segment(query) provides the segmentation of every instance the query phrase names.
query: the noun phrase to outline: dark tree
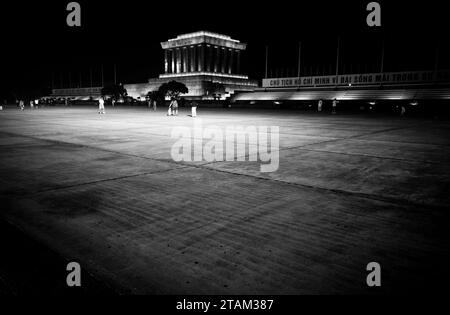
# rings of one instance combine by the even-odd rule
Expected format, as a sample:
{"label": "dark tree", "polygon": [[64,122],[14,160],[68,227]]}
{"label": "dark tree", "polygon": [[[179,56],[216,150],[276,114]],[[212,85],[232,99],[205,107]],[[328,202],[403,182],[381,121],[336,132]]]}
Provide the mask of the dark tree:
{"label": "dark tree", "polygon": [[164,101],[165,96],[160,90],[156,90],[154,91],[150,91],[146,94],[146,98],[147,100],[152,102],[154,101],[158,104]]}
{"label": "dark tree", "polygon": [[27,101],[41,98],[42,97],[47,96],[51,94],[51,89],[47,88],[19,88],[21,89],[16,89],[11,93],[13,97],[17,100],[22,100]]}
{"label": "dark tree", "polygon": [[116,101],[123,99],[127,96],[127,91],[123,85],[119,84],[113,84],[102,88],[101,92],[102,96],[105,96],[113,99]]}
{"label": "dark tree", "polygon": [[207,86],[207,88],[208,94],[213,96],[215,100],[216,99],[220,99],[221,95],[226,93],[225,88],[225,87],[222,83],[216,82],[209,82]]}
{"label": "dark tree", "polygon": [[186,94],[188,93],[188,89],[185,84],[175,81],[170,81],[170,82],[162,84],[159,88],[158,92],[165,96],[169,96],[170,98],[175,97],[173,98],[177,98],[182,94]]}

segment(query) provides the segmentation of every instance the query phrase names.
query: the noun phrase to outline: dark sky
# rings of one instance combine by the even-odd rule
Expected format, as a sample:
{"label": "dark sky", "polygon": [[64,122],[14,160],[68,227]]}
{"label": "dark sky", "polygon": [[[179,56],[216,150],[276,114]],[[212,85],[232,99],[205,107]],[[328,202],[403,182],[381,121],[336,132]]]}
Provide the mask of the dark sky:
{"label": "dark sky", "polygon": [[66,6],[69,1],[16,1],[6,4],[0,4],[1,59],[1,89],[6,90],[21,87],[33,87],[50,86],[52,74],[57,88],[62,81],[64,87],[79,84],[80,78],[83,85],[89,85],[89,69],[93,68],[94,86],[100,83],[100,70],[103,63],[106,82],[112,80],[113,64],[117,64],[119,82],[143,82],[149,77],[157,76],[163,69],[163,56],[160,42],[184,33],[205,30],[227,34],[249,44],[244,60],[245,70],[252,78],[259,79],[264,75],[265,46],[269,45],[269,73],[288,75],[295,73],[297,65],[298,41],[302,41],[302,64],[303,74],[317,73],[328,73],[334,69],[337,37],[341,36],[341,69],[346,72],[379,71],[381,44],[384,38],[386,50],[385,71],[433,69],[435,63],[436,47],[440,46],[440,68],[450,69],[449,25],[444,1],[378,1],[382,8],[382,27],[374,29],[366,25],[366,5],[371,1],[332,1],[274,0],[266,2],[245,0],[210,1],[137,1],[133,0],[113,1],[77,1],[81,4],[82,24],[81,28],[69,28],[66,24]]}

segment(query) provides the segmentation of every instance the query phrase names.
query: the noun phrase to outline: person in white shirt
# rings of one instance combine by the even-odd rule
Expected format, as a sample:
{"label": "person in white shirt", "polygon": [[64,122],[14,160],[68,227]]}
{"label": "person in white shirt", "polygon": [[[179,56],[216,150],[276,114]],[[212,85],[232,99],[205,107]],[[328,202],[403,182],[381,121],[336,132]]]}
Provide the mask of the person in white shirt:
{"label": "person in white shirt", "polygon": [[105,114],[105,111],[104,102],[103,98],[100,98],[99,101],[99,114]]}
{"label": "person in white shirt", "polygon": [[194,100],[193,102],[192,100],[191,107],[191,115],[192,117],[196,117],[197,115],[197,111],[198,103]]}

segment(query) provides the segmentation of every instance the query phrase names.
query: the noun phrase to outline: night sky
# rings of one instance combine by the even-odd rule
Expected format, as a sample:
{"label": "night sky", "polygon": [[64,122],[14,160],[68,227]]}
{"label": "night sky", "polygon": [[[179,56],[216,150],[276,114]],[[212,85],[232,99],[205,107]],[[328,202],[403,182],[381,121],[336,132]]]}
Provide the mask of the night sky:
{"label": "night sky", "polygon": [[292,1],[281,0],[265,2],[244,0],[211,1],[94,1],[77,1],[81,4],[82,28],[71,28],[66,25],[66,6],[69,1],[17,1],[7,4],[1,3],[0,31],[1,35],[1,94],[20,87],[50,87],[53,77],[54,87],[78,86],[81,80],[83,86],[89,86],[89,70],[93,71],[94,85],[100,85],[100,70],[103,63],[106,83],[113,80],[113,63],[117,64],[118,80],[124,83],[145,82],[147,78],[156,76],[163,71],[163,52],[159,43],[180,34],[201,30],[226,34],[249,44],[243,63],[245,72],[255,79],[261,79],[264,74],[265,46],[269,45],[269,74],[287,76],[296,73],[297,64],[298,42],[302,41],[302,75],[327,74],[335,68],[337,36],[341,36],[341,70],[347,72],[379,71],[381,44],[385,40],[385,71],[432,70],[435,64],[436,48],[439,44],[439,69],[450,69],[449,25],[444,2],[424,1],[378,1],[382,8],[382,28],[369,28],[366,23],[366,6],[370,1]]}

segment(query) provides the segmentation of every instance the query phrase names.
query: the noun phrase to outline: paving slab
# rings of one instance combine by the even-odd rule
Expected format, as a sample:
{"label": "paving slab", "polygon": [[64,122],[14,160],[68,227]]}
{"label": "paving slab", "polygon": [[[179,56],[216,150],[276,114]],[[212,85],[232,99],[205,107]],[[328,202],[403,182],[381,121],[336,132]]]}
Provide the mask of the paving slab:
{"label": "paving slab", "polygon": [[[179,117],[166,117],[163,110],[154,112],[141,108],[108,108],[105,116],[99,116],[93,108],[48,108],[30,111],[5,110],[0,115],[0,183],[1,218],[68,260],[80,262],[92,275],[120,293],[181,294],[266,294],[399,293],[432,291],[437,282],[448,279],[449,247],[449,216],[447,211],[450,170],[446,162],[449,124],[445,122],[350,115],[331,116],[297,112],[230,110],[201,110],[202,120],[205,126],[280,126],[279,169],[272,173],[260,173],[260,162],[206,162],[174,162],[168,153],[174,142],[169,133],[177,126],[192,128],[193,121],[184,110]],[[366,266],[369,261],[379,261],[383,269],[383,286],[378,290],[365,286]]]}

